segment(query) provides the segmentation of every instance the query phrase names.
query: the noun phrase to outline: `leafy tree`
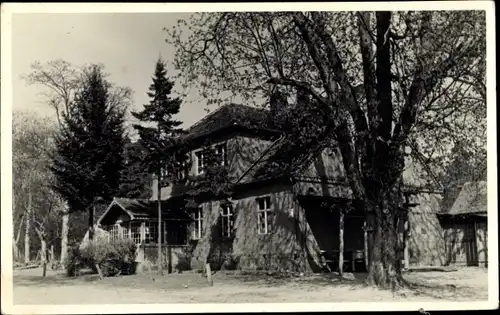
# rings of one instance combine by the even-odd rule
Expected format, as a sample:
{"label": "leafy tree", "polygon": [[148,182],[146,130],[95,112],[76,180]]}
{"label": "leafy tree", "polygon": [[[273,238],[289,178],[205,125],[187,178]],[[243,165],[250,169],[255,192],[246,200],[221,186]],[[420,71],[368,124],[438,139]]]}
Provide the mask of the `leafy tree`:
{"label": "leafy tree", "polygon": [[[174,119],[173,116],[179,113],[182,99],[170,97],[175,83],[167,78],[167,71],[165,63],[160,57],[156,62],[152,85],[150,85],[148,95],[150,99],[149,104],[145,104],[143,110],[139,112],[132,112],[133,117],[144,123],[154,124],[153,128],[139,124],[133,125],[140,135],[140,146],[146,151],[146,157],[144,161],[145,168],[150,174],[154,174],[158,180],[157,191],[159,231],[163,231],[162,230],[161,211],[161,187],[165,184],[171,182],[175,172],[164,173],[167,168],[171,169],[176,167],[178,158],[179,135],[183,132],[179,127],[183,122]],[[161,275],[162,272],[162,249],[161,238],[162,232],[158,233],[158,270]]]}
{"label": "leafy tree", "polygon": [[56,150],[51,169],[55,177],[54,188],[68,203],[72,211],[87,211],[89,215],[89,232],[92,237],[94,219],[92,214],[97,201],[100,197],[105,201],[109,201],[118,193],[120,177],[120,173],[123,167],[123,151],[125,143],[123,126],[124,122],[125,108],[123,104],[114,102],[110,94],[110,84],[106,81],[101,66],[90,66],[85,70],[81,86],[69,108],[67,113],[62,115],[63,119],[61,127],[55,138]]}
{"label": "leafy tree", "polygon": [[[368,282],[381,287],[395,287],[402,283],[401,271],[396,254],[397,242],[395,220],[396,212],[402,202],[401,177],[405,164],[405,148],[411,146],[414,151],[422,149],[422,145],[435,137],[423,137],[433,127],[440,129],[454,124],[455,120],[446,118],[453,113],[460,118],[469,117],[471,104],[475,104],[476,111],[485,113],[485,105],[480,96],[484,94],[485,48],[485,11],[449,11],[381,12],[234,12],[194,14],[189,21],[179,21],[179,26],[168,31],[167,41],[177,48],[175,61],[185,80],[182,85],[191,84],[199,88],[209,103],[227,101],[228,91],[231,97],[239,97],[256,104],[262,104],[276,87],[290,91],[301,89],[322,106],[333,126],[332,131],[341,154],[348,182],[359,207],[365,211],[369,229],[369,271]],[[441,157],[448,155],[452,147],[449,142],[440,143],[437,139],[426,148],[442,147]],[[471,129],[449,128],[450,137]]]}
{"label": "leafy tree", "polygon": [[120,188],[120,196],[131,198],[147,199],[151,197],[151,175],[145,167],[146,163],[145,159],[146,157],[146,152],[139,142],[134,142],[128,141],[125,147],[124,154],[124,167],[121,173]]}
{"label": "leafy tree", "polygon": [[[31,72],[22,78],[30,85],[39,85],[46,88],[41,96],[54,111],[60,129],[63,125],[64,115],[70,115],[70,108],[75,96],[84,80],[84,74],[90,68],[87,66],[77,67],[66,61],[60,59],[56,59],[45,63],[35,62],[31,65]],[[62,215],[61,234],[61,253],[60,258],[62,267],[67,256],[70,230],[70,209],[66,209]],[[130,104],[132,91],[128,88],[114,86],[110,86],[110,103],[125,106]],[[82,230],[80,224],[81,214],[74,214],[71,224],[72,235],[78,239]],[[98,66],[102,69],[104,67]]]}

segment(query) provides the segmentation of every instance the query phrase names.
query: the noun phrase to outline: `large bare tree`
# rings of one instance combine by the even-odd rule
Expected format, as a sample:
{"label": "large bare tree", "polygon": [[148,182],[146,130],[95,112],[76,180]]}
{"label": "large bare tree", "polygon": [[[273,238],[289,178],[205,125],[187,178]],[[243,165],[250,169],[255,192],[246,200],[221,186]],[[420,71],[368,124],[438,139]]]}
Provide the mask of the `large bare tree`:
{"label": "large bare tree", "polygon": [[[285,92],[295,90],[305,92],[324,108],[332,121],[337,144],[340,150],[349,185],[358,204],[365,211],[369,230],[369,271],[368,282],[383,287],[394,287],[402,283],[401,271],[396,254],[397,242],[395,220],[397,210],[402,202],[401,179],[405,161],[405,149],[409,146],[423,156],[422,160],[429,163],[447,156],[461,132],[457,119],[463,119],[466,124],[485,121],[485,11],[420,11],[412,12],[236,12],[194,14],[188,21],[180,20],[178,26],[168,30],[167,42],[176,47],[176,65],[181,71],[184,86],[198,87],[208,104],[224,102],[235,97],[262,105],[276,87]],[[450,143],[430,142],[440,137],[433,128],[446,135]],[[441,151],[433,152],[436,143]],[[477,147],[485,146],[479,139]]]}
{"label": "large bare tree", "polygon": [[21,227],[24,223],[25,237],[25,263],[30,262],[31,244],[31,233],[35,232],[40,245],[39,251],[44,270],[44,276],[47,262],[48,243],[59,237],[58,222],[60,220],[63,208],[63,202],[54,192],[50,186],[53,177],[49,169],[53,147],[52,142],[55,126],[52,120],[40,118],[28,113],[15,112],[13,122],[13,160],[14,218],[21,217],[15,239],[14,246],[14,254],[18,253],[18,243]]}

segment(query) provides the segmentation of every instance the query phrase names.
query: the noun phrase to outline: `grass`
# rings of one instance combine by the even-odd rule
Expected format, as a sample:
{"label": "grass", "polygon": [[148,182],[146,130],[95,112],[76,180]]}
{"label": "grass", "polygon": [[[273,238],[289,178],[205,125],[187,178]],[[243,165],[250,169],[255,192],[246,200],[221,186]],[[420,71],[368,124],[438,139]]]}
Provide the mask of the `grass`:
{"label": "grass", "polygon": [[302,276],[286,277],[259,273],[219,272],[213,275],[214,286],[210,288],[206,279],[199,273],[189,272],[159,276],[153,281],[145,274],[129,276],[110,277],[100,281],[97,275],[88,274],[73,278],[68,278],[61,272],[49,271],[47,278],[41,278],[41,269],[31,269],[14,272],[14,303],[19,304],[85,304],[164,303],[197,303],[306,302],[411,301],[442,301],[487,300],[487,270],[479,268],[465,268],[454,271],[446,272],[434,271],[405,273],[405,279],[412,284],[412,289],[403,289],[393,295],[391,292],[365,286],[363,282],[365,274],[356,274],[352,280],[342,279],[334,274],[318,274]]}

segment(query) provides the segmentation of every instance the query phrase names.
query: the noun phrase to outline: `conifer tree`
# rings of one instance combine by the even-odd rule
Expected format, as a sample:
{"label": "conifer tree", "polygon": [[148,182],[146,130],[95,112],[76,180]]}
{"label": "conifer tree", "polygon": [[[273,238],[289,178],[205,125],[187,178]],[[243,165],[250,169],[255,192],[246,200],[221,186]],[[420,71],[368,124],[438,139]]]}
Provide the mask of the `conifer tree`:
{"label": "conifer tree", "polygon": [[173,116],[179,113],[180,107],[182,102],[180,98],[172,98],[171,93],[175,83],[167,78],[167,71],[165,63],[160,57],[156,62],[152,85],[150,85],[148,95],[150,99],[149,103],[144,105],[143,111],[137,112],[132,112],[132,115],[142,123],[153,124],[152,128],[137,124],[133,126],[139,133],[141,146],[145,149],[146,155],[145,165],[149,173],[155,175],[157,179],[157,196],[158,208],[158,274],[162,273],[162,234],[163,229],[161,217],[161,188],[164,183],[168,183],[175,172],[165,173],[166,169],[172,170],[172,166],[178,159],[176,149],[179,142],[179,136],[182,132],[180,126],[182,122],[174,119]]}
{"label": "conifer tree", "polygon": [[139,142],[131,142],[130,140],[125,144],[124,157],[124,167],[121,172],[120,189],[120,197],[144,199],[151,197],[151,177],[147,169],[144,168],[145,162],[147,157],[144,149]]}
{"label": "conifer tree", "polygon": [[54,189],[68,202],[71,209],[78,211],[88,211],[89,237],[92,239],[94,219],[94,208],[98,200],[109,201],[115,196],[118,191],[123,160],[122,156],[125,142],[124,133],[124,120],[125,108],[120,104],[112,101],[109,90],[111,85],[104,78],[103,69],[95,65],[90,67],[84,72],[82,85],[70,107],[68,113],[64,113],[61,129],[55,138],[56,150],[51,169],[55,177]]}

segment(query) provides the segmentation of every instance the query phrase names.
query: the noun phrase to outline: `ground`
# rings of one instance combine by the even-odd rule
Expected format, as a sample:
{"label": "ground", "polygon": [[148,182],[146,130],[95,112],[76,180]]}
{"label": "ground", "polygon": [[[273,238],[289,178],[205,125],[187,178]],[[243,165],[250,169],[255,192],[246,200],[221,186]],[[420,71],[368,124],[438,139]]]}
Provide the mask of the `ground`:
{"label": "ground", "polygon": [[450,272],[430,271],[405,273],[405,279],[418,285],[414,290],[405,289],[393,295],[391,291],[384,291],[364,286],[362,282],[365,275],[357,274],[352,280],[342,279],[332,274],[313,275],[289,278],[281,278],[276,276],[220,272],[213,275],[213,287],[209,287],[205,278],[197,273],[172,274],[156,277],[155,281],[150,280],[148,275],[141,275],[110,277],[100,281],[96,275],[83,275],[76,278],[67,278],[62,272],[49,271],[47,278],[41,278],[41,269],[31,269],[14,272],[14,304],[93,304],[186,303],[216,303],[315,302],[402,301],[412,302],[423,301],[487,301],[487,269],[469,267]]}

